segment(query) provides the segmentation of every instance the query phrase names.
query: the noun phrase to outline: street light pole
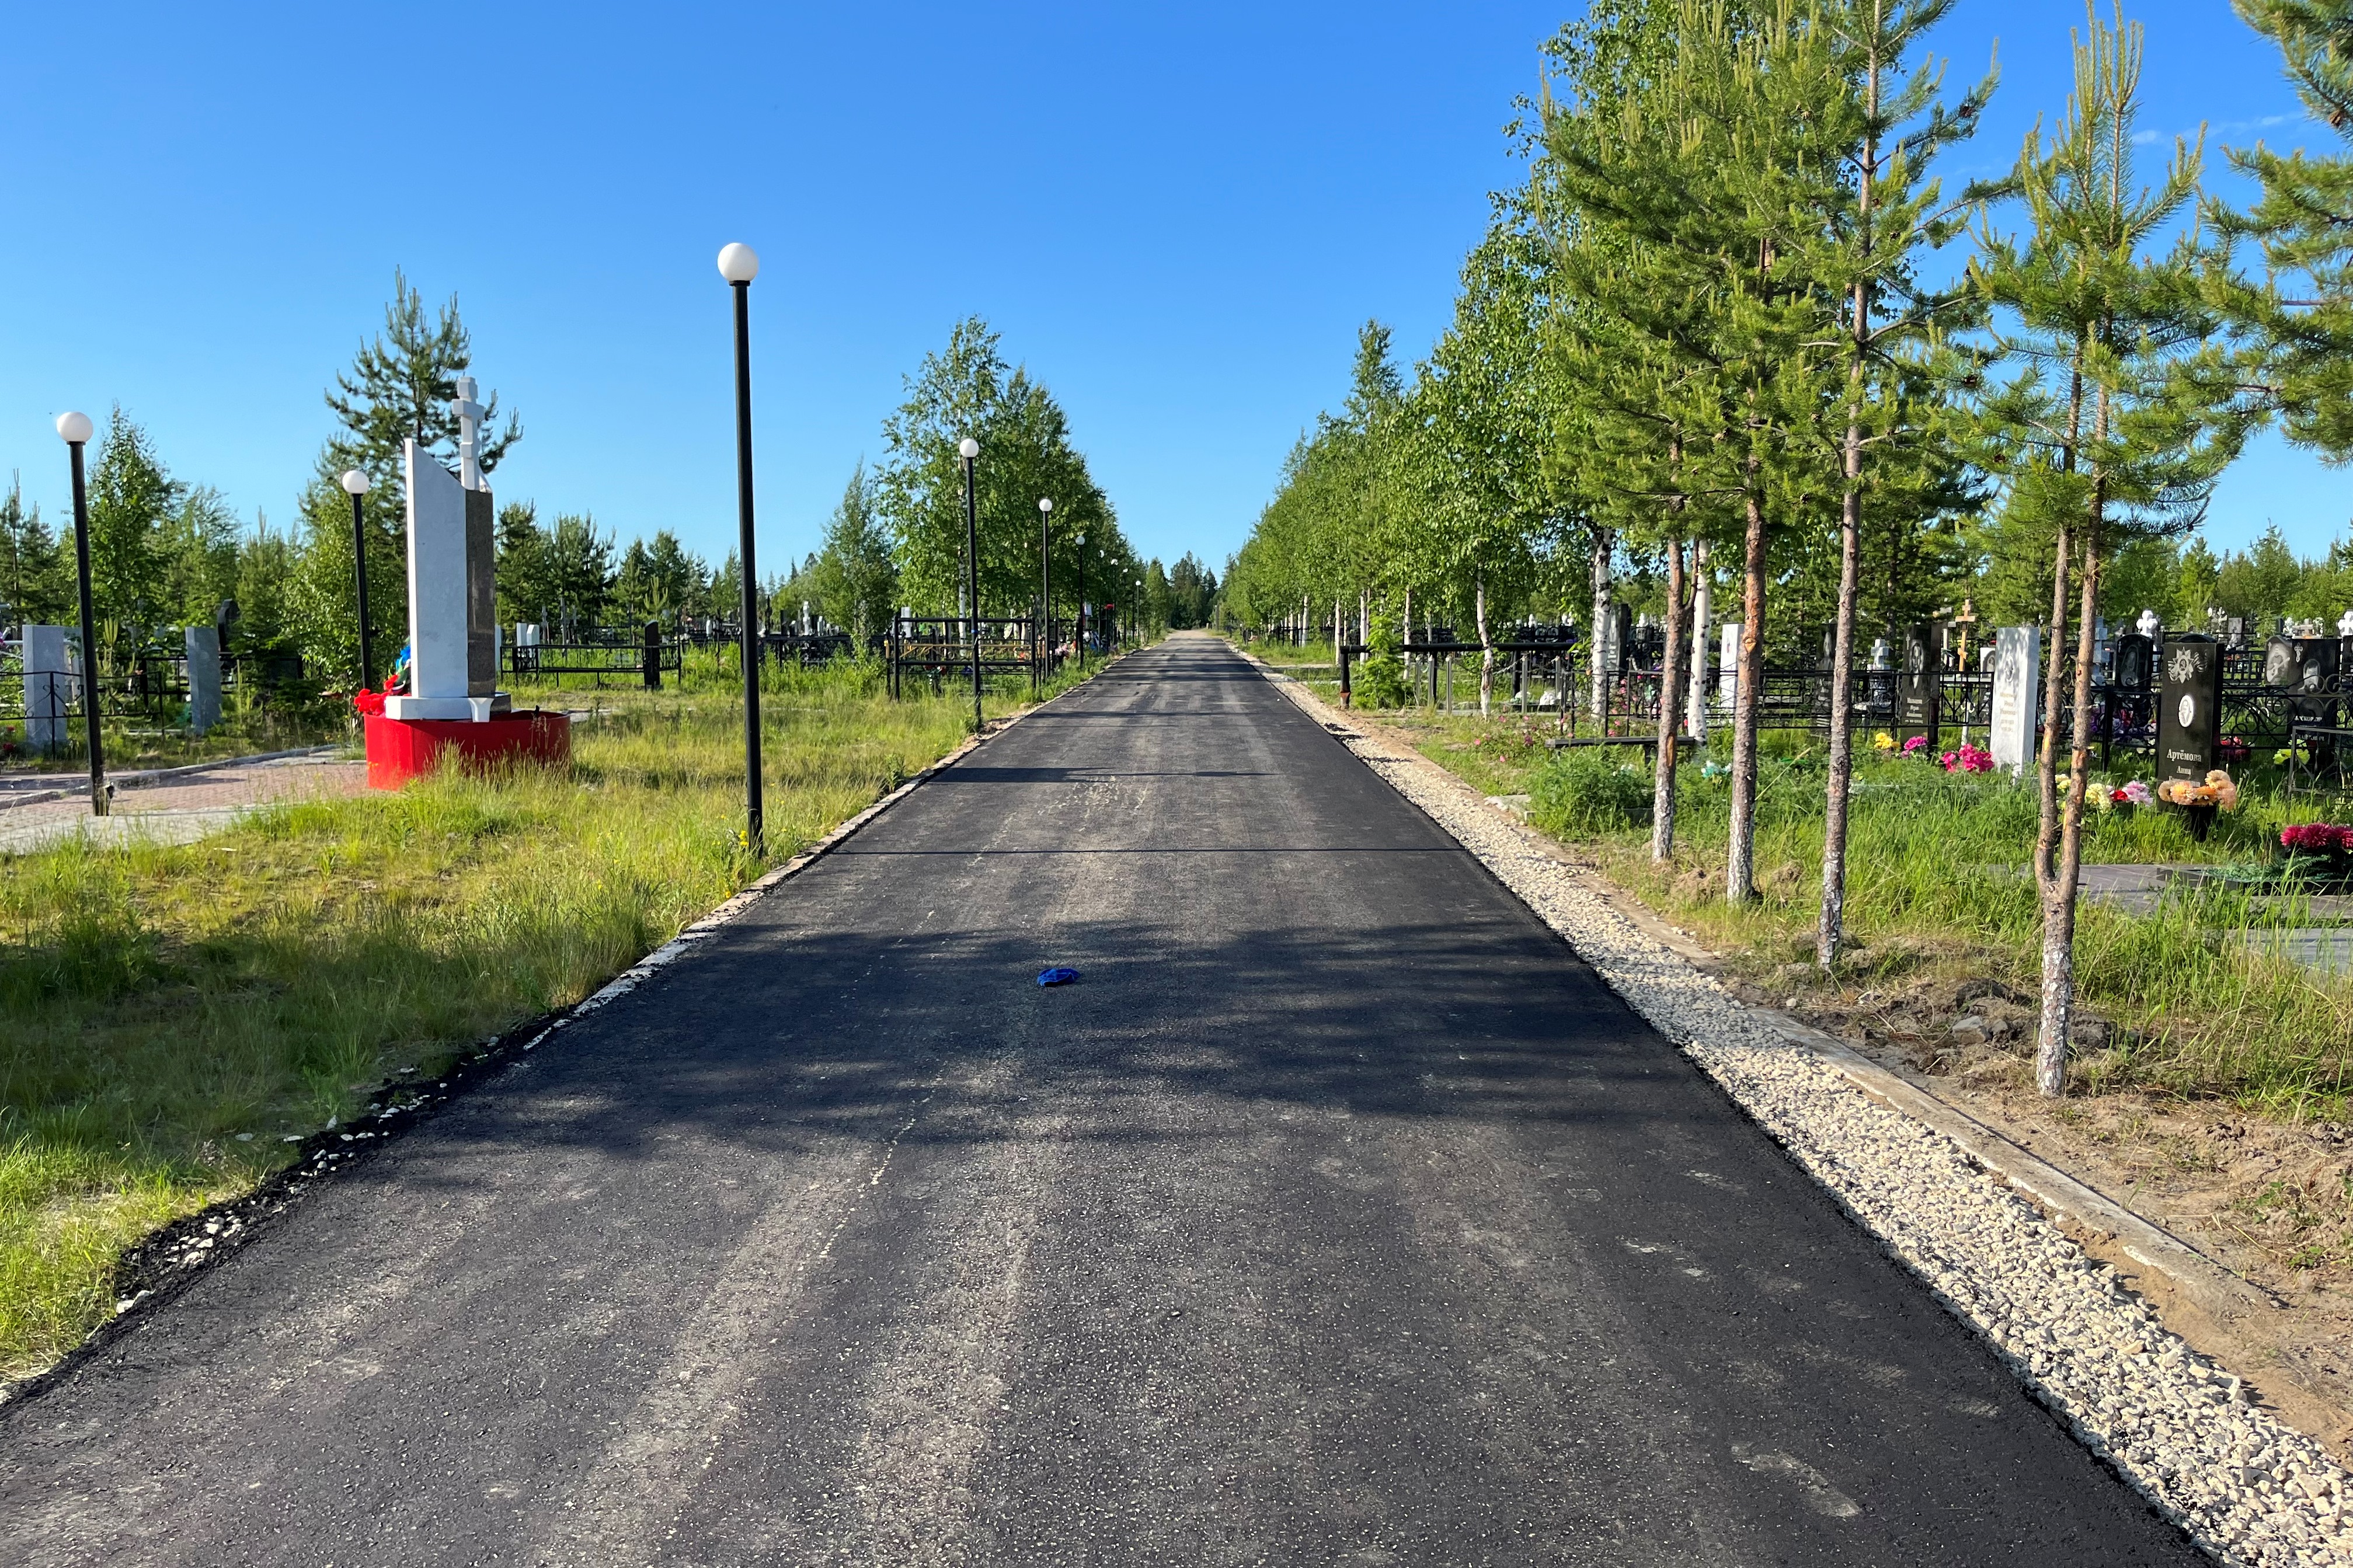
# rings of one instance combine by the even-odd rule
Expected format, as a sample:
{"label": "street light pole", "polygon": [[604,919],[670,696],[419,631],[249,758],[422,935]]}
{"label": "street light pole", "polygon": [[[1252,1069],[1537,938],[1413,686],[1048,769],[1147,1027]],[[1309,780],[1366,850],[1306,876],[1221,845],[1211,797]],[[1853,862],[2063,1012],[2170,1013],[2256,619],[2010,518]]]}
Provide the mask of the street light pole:
{"label": "street light pole", "polygon": [[[1040,514],[1041,580],[1040,614],[1039,638],[1043,658],[1048,661],[1052,659],[1050,566],[1050,520],[1054,503],[1050,498],[1041,498],[1038,504]],[[1033,685],[1040,685],[1044,678],[1041,666],[1033,658]]]}
{"label": "street light pole", "polygon": [[1085,669],[1086,605],[1085,595],[1084,559],[1085,535],[1082,531],[1074,538],[1077,548],[1078,599],[1076,620],[1075,649],[1081,673]]}
{"label": "street light pole", "polygon": [[966,436],[959,444],[958,452],[963,467],[965,509],[966,517],[966,628],[968,636],[973,698],[973,731],[976,736],[983,729],[982,692],[977,585],[976,505],[975,470],[980,447],[976,439]]}
{"label": "street light pole", "polygon": [[58,417],[55,427],[69,446],[75,530],[82,672],[82,703],[90,752],[89,770],[93,816],[109,816],[102,752],[100,699],[92,596],[84,459],[85,448],[94,430],[90,419],[80,412],[69,412]]}
{"label": "street light pole", "polygon": [[758,683],[759,654],[755,616],[757,589],[754,553],[754,518],[751,423],[748,315],[748,289],[759,268],[758,256],[748,246],[732,242],[719,253],[718,268],[733,290],[735,405],[738,468],[741,581],[741,664],[744,680],[746,767],[746,847],[755,859],[765,855]]}
{"label": "street light pole", "polygon": [[355,467],[340,475],[340,483],[351,498],[358,629],[359,689],[366,690],[372,679],[371,634],[366,573],[363,497],[371,486],[368,475],[363,470]]}

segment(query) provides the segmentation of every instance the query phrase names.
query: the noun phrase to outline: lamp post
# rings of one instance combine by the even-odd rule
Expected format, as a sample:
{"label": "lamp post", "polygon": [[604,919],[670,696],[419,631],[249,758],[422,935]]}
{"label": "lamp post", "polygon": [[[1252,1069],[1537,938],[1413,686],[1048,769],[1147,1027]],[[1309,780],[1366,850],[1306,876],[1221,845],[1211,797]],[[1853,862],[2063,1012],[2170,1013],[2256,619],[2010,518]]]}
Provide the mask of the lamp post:
{"label": "lamp post", "polygon": [[744,680],[746,762],[747,847],[754,858],[765,856],[761,742],[758,703],[758,653],[756,623],[756,582],[749,363],[748,289],[760,267],[755,251],[742,243],[730,243],[718,254],[717,266],[733,295],[734,363],[741,574],[741,664]]}
{"label": "lamp post", "polygon": [[1083,673],[1085,667],[1086,605],[1084,582],[1084,550],[1086,537],[1083,531],[1075,536],[1074,542],[1077,550],[1078,593],[1074,643],[1080,671]]}
{"label": "lamp post", "polygon": [[980,734],[983,725],[977,587],[976,465],[980,447],[976,438],[966,437],[959,443],[958,455],[962,464],[966,529],[966,628],[969,645],[974,712],[973,733]]}
{"label": "lamp post", "polygon": [[364,471],[355,467],[340,475],[340,483],[351,499],[354,556],[359,662],[358,689],[366,690],[372,679],[371,632],[366,581],[363,498],[370,487],[370,479]]}
{"label": "lamp post", "polygon": [[[1052,657],[1050,567],[1050,518],[1054,504],[1050,498],[1041,498],[1038,503],[1040,514],[1041,580],[1039,645],[1045,659],[1050,661]],[[1037,658],[1033,658],[1033,687],[1039,685],[1044,678]]]}
{"label": "lamp post", "polygon": [[108,816],[102,749],[99,674],[92,596],[84,460],[85,447],[93,434],[92,421],[81,412],[69,412],[58,417],[55,428],[69,447],[75,530],[83,689],[82,701],[90,753],[89,769],[93,816]]}

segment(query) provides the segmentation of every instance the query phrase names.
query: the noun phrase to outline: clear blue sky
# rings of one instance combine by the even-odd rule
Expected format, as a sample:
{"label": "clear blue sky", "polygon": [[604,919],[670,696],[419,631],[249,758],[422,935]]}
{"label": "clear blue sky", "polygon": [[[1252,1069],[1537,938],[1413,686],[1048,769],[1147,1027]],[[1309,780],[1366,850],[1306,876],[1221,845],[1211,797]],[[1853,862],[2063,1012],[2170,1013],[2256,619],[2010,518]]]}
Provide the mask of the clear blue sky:
{"label": "clear blue sky", "polygon": [[[1486,191],[1516,179],[1501,129],[1536,77],[1536,47],[1574,8],[1494,0],[1372,4],[797,6],[700,11],[596,5],[26,8],[11,22],[11,90],[0,99],[0,165],[14,210],[0,259],[0,458],[53,519],[67,510],[56,411],[124,405],[175,471],[283,524],[330,424],[321,390],[377,325],[396,263],[435,300],[458,293],[484,383],[523,416],[527,437],[496,477],[500,495],[592,514],[624,539],[667,525],[715,558],[733,531],[726,292],[712,262],[723,241],[744,239],[765,258],[754,297],[762,565],[806,550],[913,366],[961,315],[977,311],[1057,394],[1138,548],[1168,560],[1191,548],[1218,564],[1245,536],[1296,433],[1343,395],[1355,326],[1377,314],[1416,356],[1445,324],[1459,261],[1483,225]],[[2148,129],[2294,144],[2309,133],[2270,48],[2216,0],[2163,0],[2131,12],[2149,26]],[[1981,71],[1998,36],[2005,79],[1984,132],[1950,169],[2006,167],[2028,125],[2064,103],[2071,5],[1963,0],[1939,41],[1957,80]],[[2209,535],[2237,545],[2274,519],[2315,553],[2353,516],[2353,473],[2329,471],[2271,440],[2225,479]]]}

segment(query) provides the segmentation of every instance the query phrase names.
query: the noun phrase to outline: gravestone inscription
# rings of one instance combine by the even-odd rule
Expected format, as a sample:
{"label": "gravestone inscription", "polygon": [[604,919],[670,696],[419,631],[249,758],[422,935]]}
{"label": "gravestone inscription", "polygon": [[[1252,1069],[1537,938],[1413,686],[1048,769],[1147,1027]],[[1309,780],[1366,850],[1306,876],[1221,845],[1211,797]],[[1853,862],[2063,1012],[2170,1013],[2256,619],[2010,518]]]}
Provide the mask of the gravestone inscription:
{"label": "gravestone inscription", "polygon": [[1996,766],[2021,773],[2033,762],[2040,702],[2041,653],[2039,626],[2014,626],[1997,628],[1989,738],[1989,747]]}

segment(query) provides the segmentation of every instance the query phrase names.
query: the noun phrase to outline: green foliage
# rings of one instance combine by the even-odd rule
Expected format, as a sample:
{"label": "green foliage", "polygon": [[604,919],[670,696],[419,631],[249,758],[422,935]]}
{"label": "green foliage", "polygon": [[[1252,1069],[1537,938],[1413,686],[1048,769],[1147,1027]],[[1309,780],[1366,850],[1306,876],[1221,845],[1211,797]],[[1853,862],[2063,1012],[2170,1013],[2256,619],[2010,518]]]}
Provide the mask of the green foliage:
{"label": "green foliage", "polygon": [[1529,777],[1529,820],[1546,831],[1565,837],[1585,837],[1635,827],[1647,821],[1652,804],[1651,782],[1641,772],[1611,756],[1612,747],[1566,747]]}
{"label": "green foliage", "polygon": [[[2270,353],[2262,381],[2289,439],[2340,462],[2353,458],[2353,159],[2343,153],[2308,156],[2301,150],[2284,156],[2258,144],[2231,153],[2232,163],[2259,182],[2263,195],[2254,208],[2242,216],[2217,205],[2211,210],[2225,232],[2258,239],[2274,278],[2261,289],[2229,290],[2238,316],[2261,329]],[[2345,0],[2232,0],[2240,17],[2278,45],[2287,71],[2308,111],[2345,143],[2353,134],[2353,6]]]}
{"label": "green foliage", "polygon": [[143,429],[131,421],[118,404],[89,468],[87,485],[92,596],[97,616],[135,626],[163,625],[174,607],[168,602],[166,532],[186,493],[166,472]]}
{"label": "green foliage", "polygon": [[[404,443],[412,438],[446,467],[457,468],[459,425],[449,407],[457,396],[456,381],[470,365],[470,339],[459,318],[455,294],[441,308],[437,320],[428,320],[419,293],[396,268],[393,299],[385,307],[384,332],[356,352],[351,372],[337,374],[335,389],[325,396],[344,431],[330,447],[335,472],[355,466],[367,470],[377,488],[392,498],[404,495],[401,469]],[[477,462],[487,476],[521,435],[518,418],[510,414],[505,430],[496,431],[497,396],[492,393],[479,398],[484,408]]]}
{"label": "green foliage", "polygon": [[42,520],[37,504],[27,508],[22,497],[20,480],[13,474],[9,492],[0,500],[0,624],[62,624],[73,609],[75,591],[69,539],[61,542]]}
{"label": "green foliage", "polygon": [[[701,559],[686,550],[670,530],[658,530],[650,542],[633,539],[624,555],[613,585],[610,605],[628,625],[654,622],[672,629],[691,616],[704,613],[710,571]],[[501,556],[511,537],[518,548],[528,549],[523,530],[519,527],[511,531],[504,526],[507,508],[501,508]],[[508,596],[502,560],[501,584],[502,603],[514,604]],[[507,620],[518,620],[531,617],[501,613]]]}
{"label": "green foliage", "polygon": [[875,506],[875,485],[861,463],[853,472],[841,499],[827,525],[822,546],[808,574],[812,595],[826,620],[852,636],[855,646],[863,648],[871,639],[881,636],[898,607],[899,574],[888,533]]}
{"label": "green foliage", "polygon": [[872,505],[892,533],[902,596],[921,612],[954,613],[962,603],[965,542],[964,477],[956,448],[966,437],[980,442],[974,477],[981,615],[1024,615],[1035,605],[1039,577],[1040,499],[1051,499],[1051,567],[1057,605],[1075,605],[1083,575],[1089,600],[1127,596],[1103,591],[1106,584],[1127,584],[1140,574],[1110,505],[1070,437],[1066,416],[1044,386],[1002,359],[998,335],[976,316],[956,324],[944,349],[928,355],[906,384],[907,398],[883,424],[886,458],[873,477]]}

